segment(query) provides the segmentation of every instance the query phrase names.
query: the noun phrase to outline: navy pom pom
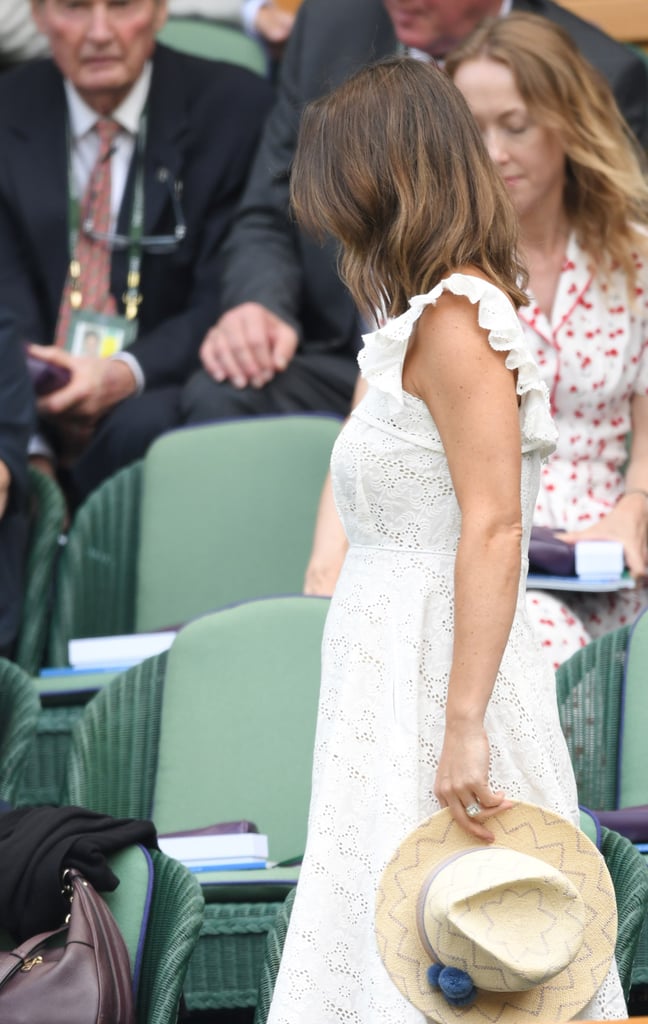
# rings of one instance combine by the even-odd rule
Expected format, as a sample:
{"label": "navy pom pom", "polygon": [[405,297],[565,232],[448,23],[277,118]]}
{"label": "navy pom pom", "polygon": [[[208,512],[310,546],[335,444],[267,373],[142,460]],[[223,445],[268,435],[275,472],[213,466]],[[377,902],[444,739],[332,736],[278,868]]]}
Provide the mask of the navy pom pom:
{"label": "navy pom pom", "polygon": [[439,988],[439,978],[440,974],[443,969],[443,964],[433,963],[427,968],[427,978],[429,983],[432,988]]}
{"label": "navy pom pom", "polygon": [[476,997],[476,990],[470,975],[461,969],[450,967],[445,967],[439,972],[437,983],[449,1004],[458,1007],[464,1007],[472,1004]]}

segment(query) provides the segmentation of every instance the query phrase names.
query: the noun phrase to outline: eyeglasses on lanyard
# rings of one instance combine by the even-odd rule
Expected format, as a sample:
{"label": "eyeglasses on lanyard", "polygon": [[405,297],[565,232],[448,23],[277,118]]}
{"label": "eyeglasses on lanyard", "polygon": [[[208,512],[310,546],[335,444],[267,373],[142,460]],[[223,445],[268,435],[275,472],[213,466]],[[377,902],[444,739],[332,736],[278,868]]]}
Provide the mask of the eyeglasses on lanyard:
{"label": "eyeglasses on lanyard", "polygon": [[[164,167],[160,167],[157,172],[157,180],[166,185],[170,196],[175,223],[173,234],[164,234],[147,236],[143,234],[137,238],[137,243],[140,248],[149,252],[164,253],[176,251],[181,243],[186,237],[187,229],[180,199],[182,188],[181,182],[175,179],[169,170]],[[94,222],[91,214],[82,222],[82,232],[93,240],[105,243],[110,249],[122,251],[129,248],[133,243],[133,236],[110,232],[102,232],[94,229]]]}

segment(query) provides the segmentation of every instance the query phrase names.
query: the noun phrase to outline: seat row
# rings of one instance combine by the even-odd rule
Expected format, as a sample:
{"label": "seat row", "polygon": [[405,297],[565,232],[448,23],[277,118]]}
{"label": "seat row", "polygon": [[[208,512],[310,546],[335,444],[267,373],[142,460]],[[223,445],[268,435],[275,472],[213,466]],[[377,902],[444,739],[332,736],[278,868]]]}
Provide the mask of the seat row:
{"label": "seat row", "polygon": [[[61,781],[60,800],[118,816],[151,817],[161,832],[224,820],[253,819],[270,837],[270,855],[277,861],[294,860],[304,849],[319,676],[320,641],[328,604],[326,599],[284,596],[247,602],[197,618],[179,632],[170,650],[113,677],[90,699],[74,725]],[[580,801],[599,810],[634,802],[646,777],[644,744],[639,743],[645,714],[641,690],[648,640],[648,613],[633,626],[599,639],[569,660],[558,672],[558,696],[561,719],[578,780]],[[206,904],[199,940],[189,960],[184,995],[190,1010],[209,1010],[257,1005],[259,978],[268,990],[268,967],[263,967],[266,940],[274,945],[283,902],[294,886],[300,869],[294,866],[210,877],[202,888]],[[613,878],[619,906],[617,960],[626,993],[648,980],[645,928],[648,899],[648,870],[632,842],[602,828],[601,845]],[[29,754],[29,745],[39,708],[33,687],[31,703],[24,699],[33,681],[15,665],[0,662],[0,692],[19,686],[24,709],[14,717],[14,738],[0,732],[0,742],[12,746],[12,779]]]}

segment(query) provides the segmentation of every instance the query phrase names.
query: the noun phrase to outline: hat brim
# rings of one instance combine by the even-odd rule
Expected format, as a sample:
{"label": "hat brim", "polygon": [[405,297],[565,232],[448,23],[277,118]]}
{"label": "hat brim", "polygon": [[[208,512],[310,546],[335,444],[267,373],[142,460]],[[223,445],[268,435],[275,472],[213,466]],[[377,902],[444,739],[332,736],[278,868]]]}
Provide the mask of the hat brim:
{"label": "hat brim", "polygon": [[485,845],[480,840],[472,839],[454,820],[446,808],[420,824],[400,845],[383,872],[377,896],[376,933],[379,951],[386,969],[404,997],[428,1017],[440,1024],[519,1024],[534,1020],[558,1022],[569,1020],[588,1003],[608,973],[614,954],[617,930],[616,900],[613,884],[602,855],[584,833],[553,811],[521,802],[487,821],[496,844],[540,858],[563,872],[580,892],[587,912],[583,943],[574,961],[555,977],[529,991],[518,993],[491,993],[479,990],[475,1002],[467,1008],[452,1007],[438,990],[431,989],[426,974],[431,961],[421,942],[417,926],[417,899],[426,878],[434,867],[458,852]]}

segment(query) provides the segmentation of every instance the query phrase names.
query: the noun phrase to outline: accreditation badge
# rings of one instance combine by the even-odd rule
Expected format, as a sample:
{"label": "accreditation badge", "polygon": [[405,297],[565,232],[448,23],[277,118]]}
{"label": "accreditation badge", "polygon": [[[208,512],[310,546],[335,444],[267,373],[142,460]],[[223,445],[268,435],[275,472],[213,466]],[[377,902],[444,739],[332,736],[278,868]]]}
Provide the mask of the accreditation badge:
{"label": "accreditation badge", "polygon": [[72,312],[65,347],[67,351],[76,356],[109,357],[127,347],[137,338],[137,320],[129,320],[123,316],[104,314],[81,308]]}

